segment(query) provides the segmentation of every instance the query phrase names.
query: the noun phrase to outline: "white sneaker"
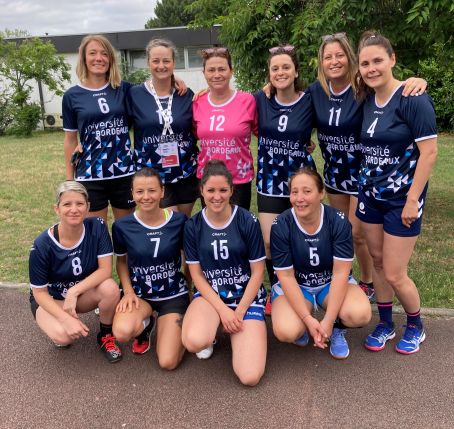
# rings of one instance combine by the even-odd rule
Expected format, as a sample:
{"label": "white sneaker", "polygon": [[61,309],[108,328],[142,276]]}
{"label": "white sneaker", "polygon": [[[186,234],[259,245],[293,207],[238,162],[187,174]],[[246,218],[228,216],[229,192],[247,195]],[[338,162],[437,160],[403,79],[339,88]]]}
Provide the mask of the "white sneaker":
{"label": "white sneaker", "polygon": [[203,360],[209,359],[213,354],[214,349],[213,345],[214,345],[214,343],[208,347],[196,353],[197,358]]}

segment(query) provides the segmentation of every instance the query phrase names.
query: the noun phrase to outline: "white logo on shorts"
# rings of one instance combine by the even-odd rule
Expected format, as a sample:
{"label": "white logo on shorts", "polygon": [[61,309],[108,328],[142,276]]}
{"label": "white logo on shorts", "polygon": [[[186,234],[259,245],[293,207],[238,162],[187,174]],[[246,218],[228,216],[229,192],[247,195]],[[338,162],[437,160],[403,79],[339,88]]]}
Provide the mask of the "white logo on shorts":
{"label": "white logo on shorts", "polygon": [[365,206],[363,202],[360,202],[359,205],[358,209],[361,214],[365,214]]}

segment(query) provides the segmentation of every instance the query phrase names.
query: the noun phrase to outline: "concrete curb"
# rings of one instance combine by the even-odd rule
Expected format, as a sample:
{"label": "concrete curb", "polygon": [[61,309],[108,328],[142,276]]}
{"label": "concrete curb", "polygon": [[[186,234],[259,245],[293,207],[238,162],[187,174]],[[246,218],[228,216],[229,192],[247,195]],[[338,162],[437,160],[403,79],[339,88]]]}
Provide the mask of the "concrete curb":
{"label": "concrete curb", "polygon": [[[437,308],[423,307],[421,310],[421,314],[425,316],[434,317],[454,317],[454,309],[446,308]],[[30,284],[26,283],[17,283],[1,282],[0,280],[0,288],[11,289],[15,289],[28,288]],[[398,314],[405,314],[404,309],[400,306],[393,306],[393,313]],[[372,307],[372,312],[377,313],[378,312],[375,303]]]}

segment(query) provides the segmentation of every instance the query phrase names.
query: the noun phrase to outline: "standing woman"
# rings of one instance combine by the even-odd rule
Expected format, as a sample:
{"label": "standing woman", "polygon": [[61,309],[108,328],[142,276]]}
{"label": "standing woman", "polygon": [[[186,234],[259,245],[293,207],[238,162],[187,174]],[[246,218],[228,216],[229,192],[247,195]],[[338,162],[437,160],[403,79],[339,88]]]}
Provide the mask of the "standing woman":
{"label": "standing woman", "polygon": [[[337,359],[346,359],[349,355],[349,348],[345,336],[345,327],[360,327],[367,324],[371,317],[371,308],[366,296],[356,284],[351,284],[350,272],[353,258],[353,249],[351,226],[344,213],[323,204],[324,188],[320,175],[314,170],[306,167],[296,172],[289,180],[291,208],[278,216],[271,229],[271,251],[273,263],[279,282],[273,285],[272,294],[272,317],[273,331],[279,340],[305,346],[309,341],[308,330],[318,348],[326,348],[326,342],[330,339],[330,354]],[[326,314],[320,322],[312,316],[312,308],[322,307]]]}
{"label": "standing woman", "polygon": [[212,346],[218,329],[221,325],[231,338],[233,370],[243,384],[253,386],[259,382],[265,371],[267,347],[267,338],[264,311],[266,292],[262,285],[263,277],[265,253],[258,220],[250,213],[241,207],[231,204],[233,189],[232,175],[221,160],[211,160],[206,164],[201,182],[201,192],[206,204],[205,208],[190,219],[185,226],[184,246],[186,259],[195,286],[197,290],[184,318],[182,335],[183,343],[188,350],[195,353],[208,350],[208,354],[202,357],[207,358],[212,354]]}
{"label": "standing woman", "polygon": [[249,210],[251,199],[251,184],[254,175],[252,154],[250,150],[251,132],[256,132],[257,125],[256,104],[254,97],[250,94],[230,88],[230,81],[233,75],[231,56],[227,48],[223,47],[213,47],[202,51],[203,65],[203,72],[209,88],[209,92],[197,98],[193,104],[194,125],[197,136],[200,141],[200,152],[197,162],[197,176],[199,180],[203,175],[205,166],[210,159],[219,159],[224,161],[233,178],[234,189],[232,199],[232,203]]}
{"label": "standing woman", "polygon": [[135,337],[132,347],[133,353],[142,354],[150,349],[150,335],[153,324],[151,320],[153,311],[158,312],[157,325],[157,343],[156,348],[159,364],[163,369],[174,370],[180,363],[184,353],[184,348],[181,341],[181,323],[189,301],[187,283],[181,271],[181,252],[183,245],[183,228],[187,217],[183,214],[159,207],[165,192],[159,174],[156,170],[145,167],[133,175],[132,188],[133,198],[139,210],[134,213],[115,222],[112,228],[114,247],[117,258],[117,272],[122,284],[124,295],[117,307],[113,327],[114,332],[119,342],[126,342]]}
{"label": "standing woman", "polygon": [[[372,260],[367,248],[364,233],[361,229],[361,225],[355,214],[357,202],[359,170],[361,161],[360,138],[363,104],[355,98],[356,86],[357,60],[345,33],[337,33],[323,36],[318,55],[318,80],[307,89],[310,93],[314,111],[314,123],[317,128],[317,134],[320,147],[325,162],[324,169],[324,181],[330,205],[345,213],[352,225],[355,253],[360,270],[360,286],[371,299],[374,293],[372,281]],[[409,79],[406,85],[402,95],[416,95],[420,90],[424,91],[426,86],[423,79]]]}
{"label": "standing woman", "polygon": [[366,97],[361,135],[363,158],[360,179],[359,203],[356,214],[363,224],[369,250],[372,256],[377,274],[375,286],[380,322],[372,333],[366,338],[365,347],[373,351],[383,350],[387,341],[396,336],[392,316],[393,297],[396,295],[407,314],[407,322],[404,334],[395,347],[397,352],[407,354],[417,353],[426,336],[420,317],[420,297],[413,280],[408,277],[408,264],[420,232],[429,178],[437,156],[437,134],[434,109],[430,97],[425,94],[418,97],[402,98],[402,82],[394,78],[392,70],[396,62],[396,56],[388,39],[376,32],[366,32],[362,37],[358,47],[360,76],[359,85],[360,97]]}
{"label": "standing woman", "polygon": [[267,97],[263,91],[258,92],[256,96],[258,119],[257,198],[259,217],[267,255],[266,266],[270,281],[272,284],[273,270],[270,254],[270,232],[272,224],[277,215],[290,208],[288,180],[293,173],[304,166],[315,168],[315,164],[307,148],[307,144],[310,140],[312,128],[312,108],[310,95],[302,91],[302,85],[299,79],[299,64],[294,46],[283,45],[271,48],[268,60],[268,78],[271,98]]}
{"label": "standing woman", "polygon": [[34,241],[30,254],[29,264],[31,293],[30,297],[31,309],[39,327],[54,343],[57,348],[66,348],[79,338],[88,336],[89,328],[78,318],[78,313],[87,313],[99,307],[100,331],[97,337],[99,348],[111,364],[122,359],[121,352],[112,333],[112,322],[116,306],[120,298],[120,289],[111,277],[112,265],[112,244],[105,223],[101,218],[87,217],[89,210],[88,193],[82,184],[74,181],[64,181],[57,189],[54,209],[59,218],[59,222],[44,232]]}
{"label": "standing woman", "polygon": [[[65,132],[64,149],[67,180],[75,180],[84,184],[88,191],[90,203],[90,215],[102,217],[106,221],[110,201],[115,220],[131,212],[134,206],[131,196],[131,176],[134,172],[134,165],[125,106],[125,100],[130,84],[121,81],[116,55],[111,44],[103,35],[88,35],[82,39],[79,49],[79,58],[76,71],[81,83],[67,90],[63,98],[63,128]],[[78,155],[78,161],[71,163],[72,154]]]}
{"label": "standing woman", "polygon": [[146,47],[147,59],[151,74],[151,79],[140,85],[132,87],[127,100],[128,112],[134,124],[134,141],[137,170],[146,167],[152,167],[158,171],[165,186],[165,191],[161,206],[176,211],[181,211],[189,217],[195,201],[199,195],[198,181],[196,177],[196,163],[197,149],[196,140],[192,132],[192,101],[193,93],[190,89],[182,96],[175,89],[175,79],[174,74],[176,51],[174,44],[167,40],[161,39],[152,39]]}

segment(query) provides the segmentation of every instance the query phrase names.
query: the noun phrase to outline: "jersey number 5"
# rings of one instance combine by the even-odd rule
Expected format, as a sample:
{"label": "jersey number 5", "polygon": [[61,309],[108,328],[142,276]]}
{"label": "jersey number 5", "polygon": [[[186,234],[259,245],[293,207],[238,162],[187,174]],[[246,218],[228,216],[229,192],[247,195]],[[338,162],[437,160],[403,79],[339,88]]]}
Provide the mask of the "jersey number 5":
{"label": "jersey number 5", "polygon": [[309,247],[309,252],[310,264],[313,266],[318,266],[320,262],[320,259],[318,254],[317,253],[317,248],[315,247]]}
{"label": "jersey number 5", "polygon": [[220,258],[226,260],[229,258],[229,254],[227,244],[228,240],[218,240],[220,241],[214,240],[211,244],[213,247],[214,256],[215,260],[218,260],[220,256]]}

